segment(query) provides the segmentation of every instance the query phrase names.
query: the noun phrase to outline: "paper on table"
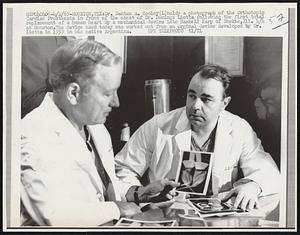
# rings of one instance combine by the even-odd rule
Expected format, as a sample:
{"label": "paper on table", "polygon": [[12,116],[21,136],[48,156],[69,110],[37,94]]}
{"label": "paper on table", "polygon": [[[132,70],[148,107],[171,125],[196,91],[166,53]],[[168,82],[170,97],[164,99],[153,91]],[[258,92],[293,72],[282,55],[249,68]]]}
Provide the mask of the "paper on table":
{"label": "paper on table", "polygon": [[152,227],[162,227],[160,226],[167,227],[165,226],[171,227],[175,226],[176,222],[176,220],[170,220],[156,221],[152,221],[140,220],[125,218],[121,218],[115,225],[115,226],[136,227],[145,227],[143,226]]}
{"label": "paper on table", "polygon": [[258,225],[262,227],[279,227],[279,222],[277,221],[273,221],[260,219],[258,222]]}
{"label": "paper on table", "polygon": [[181,202],[175,201],[170,208],[173,209],[179,209],[188,210],[193,209],[190,205],[185,202]]}
{"label": "paper on table", "polygon": [[238,216],[247,216],[256,217],[260,217],[265,218],[266,216],[265,212],[260,209],[254,209],[250,211],[240,212],[239,211]]}

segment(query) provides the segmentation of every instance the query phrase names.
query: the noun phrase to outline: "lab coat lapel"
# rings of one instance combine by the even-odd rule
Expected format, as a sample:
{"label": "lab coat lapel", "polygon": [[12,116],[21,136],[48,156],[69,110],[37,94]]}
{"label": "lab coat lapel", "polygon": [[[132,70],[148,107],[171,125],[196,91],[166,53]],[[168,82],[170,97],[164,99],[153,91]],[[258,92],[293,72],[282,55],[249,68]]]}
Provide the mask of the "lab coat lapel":
{"label": "lab coat lapel", "polygon": [[191,141],[191,130],[187,130],[185,131],[180,133],[175,136],[175,140],[177,145],[180,150],[185,151],[183,150],[190,151]]}
{"label": "lab coat lapel", "polygon": [[191,127],[188,118],[187,119],[185,108],[183,108],[180,116],[177,123],[176,124],[176,132],[175,139],[178,146],[180,150],[185,150],[189,151],[190,150],[191,140]]}
{"label": "lab coat lapel", "polygon": [[214,162],[212,172],[212,178],[213,192],[214,194],[218,192],[219,188],[222,183],[223,178],[224,170],[226,166],[226,161],[228,161],[230,156],[232,146],[232,141],[233,141],[231,133],[232,129],[230,120],[228,120],[227,121],[225,112],[222,112],[219,117],[217,127],[215,140],[214,155]]}
{"label": "lab coat lapel", "polygon": [[[113,151],[111,143],[110,138],[107,134],[108,134],[103,124],[102,128],[103,126],[102,130],[98,125],[97,127],[93,126],[88,126],[88,130],[89,130],[92,137],[99,156],[106,171],[110,178],[110,179],[114,179],[114,174],[115,176],[113,161],[114,156],[113,155]],[[108,159],[111,158],[113,159]]]}
{"label": "lab coat lapel", "polygon": [[171,179],[176,179],[176,176],[179,165],[180,155],[182,151],[188,151],[190,150],[191,140],[191,131],[189,122],[186,116],[185,109],[184,107],[180,116],[176,124],[175,130],[176,128],[175,134],[172,139],[172,153],[173,157],[171,167],[169,170],[168,177]]}
{"label": "lab coat lapel", "polygon": [[110,191],[110,193],[114,193],[114,195],[110,195],[113,200],[121,200],[120,195],[119,189],[117,187],[117,180],[115,175],[114,156],[111,140],[110,135],[105,126],[103,125],[98,125],[96,126],[88,126],[88,130],[90,131],[92,137],[99,156],[102,162],[103,166],[107,173],[112,183],[112,188],[113,192]]}
{"label": "lab coat lapel", "polygon": [[[191,130],[188,130],[175,135],[172,141],[172,153],[173,157],[171,166],[169,170],[168,177],[168,178],[172,179],[176,179],[177,171],[180,164],[180,155],[182,152],[183,151],[188,151],[190,147],[191,134]],[[174,141],[174,145],[173,143]]]}

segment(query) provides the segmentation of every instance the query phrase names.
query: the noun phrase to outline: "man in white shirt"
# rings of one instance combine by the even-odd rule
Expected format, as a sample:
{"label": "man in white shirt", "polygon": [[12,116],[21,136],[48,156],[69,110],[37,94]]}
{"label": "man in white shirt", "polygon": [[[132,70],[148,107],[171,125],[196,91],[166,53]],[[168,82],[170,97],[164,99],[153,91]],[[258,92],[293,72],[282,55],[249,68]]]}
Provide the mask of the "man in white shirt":
{"label": "man in white shirt", "polygon": [[[264,151],[260,141],[248,123],[243,119],[225,110],[231,99],[229,92],[231,78],[226,69],[219,66],[209,64],[201,66],[196,74],[192,77],[187,91],[186,106],[169,112],[156,115],[141,126],[133,135],[124,147],[116,156],[116,175],[124,182],[139,184],[141,177],[148,178],[149,183],[164,178],[175,179],[179,161],[179,152],[194,150],[214,153],[214,159],[210,184],[209,195],[217,195],[222,192],[229,191],[224,200],[236,195],[234,206],[251,209],[258,205],[258,196],[278,193],[280,189],[280,175],[278,169],[271,156]],[[243,172],[241,178],[239,172]]]}
{"label": "man in white shirt", "polygon": [[[21,148],[21,213],[22,225],[69,226],[93,226],[100,225],[109,221],[140,212],[139,202],[157,198],[156,193],[163,200],[169,199],[173,196],[163,189],[175,186],[174,182],[163,180],[158,181],[145,187],[140,187],[138,194],[135,186],[130,185],[119,182],[115,176],[114,157],[110,135],[104,125],[107,117],[113,108],[119,106],[117,91],[121,82],[122,69],[121,58],[101,43],[90,40],[72,40],[57,49],[51,61],[50,85],[53,89],[53,93],[47,93],[41,105],[28,114],[22,119]],[[126,190],[125,194],[120,194],[120,189]]]}

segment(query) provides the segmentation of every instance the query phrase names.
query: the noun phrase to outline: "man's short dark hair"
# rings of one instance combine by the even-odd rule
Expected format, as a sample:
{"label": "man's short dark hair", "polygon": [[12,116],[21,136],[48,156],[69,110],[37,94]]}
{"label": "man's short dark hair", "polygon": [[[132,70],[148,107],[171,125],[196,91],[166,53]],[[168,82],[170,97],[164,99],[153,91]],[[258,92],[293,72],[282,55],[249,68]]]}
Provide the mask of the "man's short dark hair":
{"label": "man's short dark hair", "polygon": [[121,57],[117,55],[104,45],[103,44],[93,40],[86,40],[79,39],[75,40],[72,40],[66,43],[55,51],[51,61],[50,76],[49,82],[54,91],[65,87],[69,84],[73,82],[81,83],[86,81],[94,76],[95,67],[99,64],[106,66],[110,66],[121,63]]}
{"label": "man's short dark hair", "polygon": [[220,66],[215,64],[206,64],[199,67],[198,66],[197,73],[203,78],[207,79],[211,78],[221,82],[224,88],[224,97],[226,97],[230,96],[230,83],[232,78],[229,74],[226,68]]}

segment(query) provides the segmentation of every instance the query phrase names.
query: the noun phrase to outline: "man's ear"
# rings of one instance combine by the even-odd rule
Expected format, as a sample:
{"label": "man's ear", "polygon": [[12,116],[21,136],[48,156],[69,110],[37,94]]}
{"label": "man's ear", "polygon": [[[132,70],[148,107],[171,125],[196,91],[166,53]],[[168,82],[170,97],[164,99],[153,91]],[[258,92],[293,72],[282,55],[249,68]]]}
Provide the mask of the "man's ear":
{"label": "man's ear", "polygon": [[67,98],[72,105],[74,105],[78,104],[78,100],[80,92],[80,87],[78,83],[72,82],[74,83],[70,83],[67,88]]}
{"label": "man's ear", "polygon": [[223,103],[224,104],[223,109],[225,109],[227,107],[231,100],[231,97],[229,96],[227,97],[225,97]]}

